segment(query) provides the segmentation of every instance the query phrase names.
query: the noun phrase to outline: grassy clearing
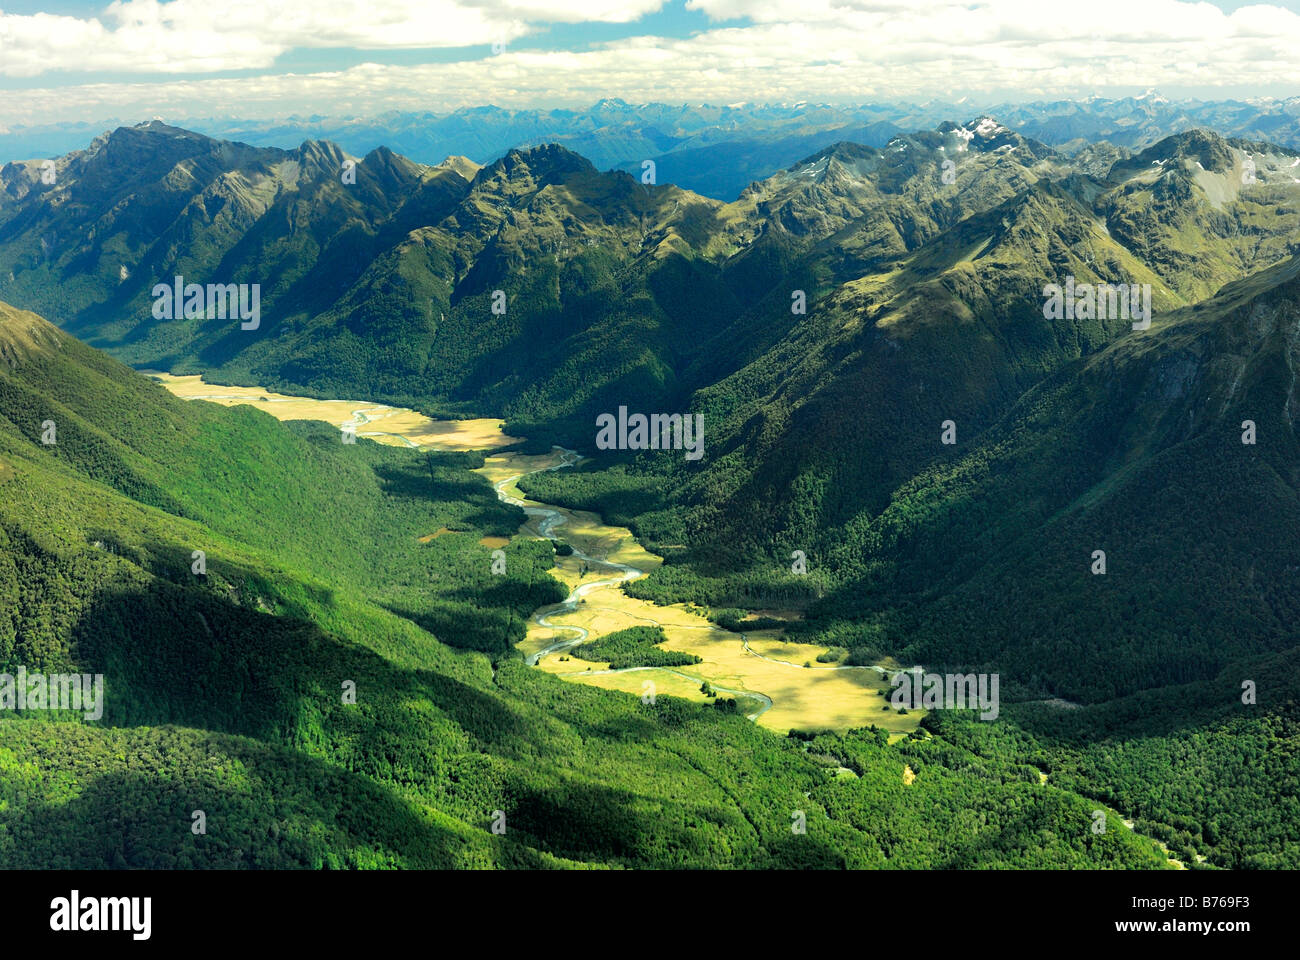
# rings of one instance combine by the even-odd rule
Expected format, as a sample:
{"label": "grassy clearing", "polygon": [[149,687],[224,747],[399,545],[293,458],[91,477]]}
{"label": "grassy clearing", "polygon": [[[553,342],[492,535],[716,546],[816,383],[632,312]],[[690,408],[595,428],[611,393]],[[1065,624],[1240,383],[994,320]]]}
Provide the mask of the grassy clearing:
{"label": "grassy clearing", "polygon": [[[841,731],[873,724],[900,736],[916,729],[924,712],[896,713],[879,691],[887,686],[880,673],[872,668],[840,668],[816,662],[827,647],[785,642],[774,629],[738,634],[721,629],[701,615],[693,605],[660,606],[627,595],[615,584],[595,587],[581,597],[575,610],[549,613],[552,628],[530,622],[526,639],[516,646],[527,657],[574,633],[554,627],[573,627],[587,630],[587,643],[630,627],[660,625],[668,638],[660,648],[699,656],[702,663],[608,674],[609,664],[578,660],[566,652],[549,654],[538,665],[540,669],[572,680],[641,695],[645,681],[652,680],[659,694],[706,700],[698,687],[706,681],[716,687],[765,695],[774,705],[759,716],[757,723],[778,732],[822,727]],[[604,524],[595,513],[553,507],[566,521],[552,530],[588,556],[627,564],[648,572],[663,561],[641,547],[626,528]],[[480,472],[494,482],[559,462],[557,455],[531,456],[508,454],[488,458]],[[608,569],[571,556],[558,558],[552,574],[571,590],[617,575]],[[519,536],[540,536],[539,518],[531,517],[521,528]]]}
{"label": "grassy clearing", "polygon": [[[771,698],[773,706],[759,717],[758,724],[783,734],[791,729],[829,728],[839,731],[873,724],[900,736],[915,730],[925,712],[917,710],[899,715],[879,692],[885,685],[878,672],[869,668],[839,669],[816,663],[815,657],[826,648],[785,642],[774,636],[749,636],[749,650],[739,635],[723,630],[677,606],[661,607],[629,597],[613,588],[596,589],[572,612],[550,615],[554,624],[584,627],[592,638],[653,620],[662,626],[669,639],[660,647],[701,657],[700,664],[625,674],[598,674],[609,666],[577,660],[560,661],[557,653],[546,657],[538,665],[547,672],[605,687],[640,692],[643,680],[653,678],[660,692],[678,694],[684,683],[698,693],[698,681],[729,689],[759,693]],[[546,646],[558,632],[532,624],[522,650],[532,654]],[[674,674],[689,676],[693,681],[684,681]]]}
{"label": "grassy clearing", "polygon": [[350,400],[323,400],[277,394],[258,387],[223,386],[206,383],[200,375],[178,376],[162,373],[150,373],[172,393],[184,399],[202,399],[228,406],[244,403],[253,405],[281,420],[320,420],[339,427],[346,423],[357,423],[357,435],[394,445],[427,447],[438,450],[460,451],[492,449],[520,442],[501,431],[503,420],[487,418],[461,421],[433,420],[410,409]]}
{"label": "grassy clearing", "polygon": [[440,528],[432,534],[428,534],[417,538],[420,543],[427,543],[437,539],[442,536],[456,532],[444,526]]}
{"label": "grassy clearing", "polygon": [[[616,674],[600,673],[609,666],[548,655],[538,667],[569,679],[640,695],[646,680],[654,681],[657,693],[701,701],[708,699],[699,689],[702,683],[765,695],[774,702],[760,717],[758,723],[782,734],[793,728],[823,727],[840,730],[873,724],[900,735],[915,729],[924,713],[918,710],[902,715],[887,707],[879,674],[870,668],[838,669],[815,661],[826,647],[785,643],[773,630],[747,633],[749,650],[739,635],[723,630],[684,605],[660,606],[627,596],[614,584],[596,588],[582,598],[576,610],[549,615],[555,625],[585,628],[591,641],[632,626],[662,625],[668,638],[661,648],[700,656],[701,664]],[[177,396],[232,405],[248,402],[282,420],[316,419],[340,426],[362,412],[368,421],[358,429],[359,436],[381,427],[377,441],[406,445],[404,441],[442,449],[479,449],[516,442],[499,431],[500,420],[434,422],[410,410],[351,402],[290,397],[255,388],[213,386],[196,377],[157,376]],[[596,513],[547,506],[565,519],[552,531],[589,557],[625,564],[649,573],[663,561],[644,549],[625,527],[605,525]],[[488,457],[479,472],[492,483],[562,462],[558,452],[539,455],[506,454]],[[570,590],[617,575],[611,569],[569,556],[559,558],[551,573]],[[528,657],[571,633],[531,623],[518,649]],[[541,517],[530,516],[516,536],[539,538]],[[419,539],[424,543],[455,532],[444,527]],[[509,541],[496,537],[479,540],[484,547],[504,547]],[[503,491],[537,508],[511,483]]]}

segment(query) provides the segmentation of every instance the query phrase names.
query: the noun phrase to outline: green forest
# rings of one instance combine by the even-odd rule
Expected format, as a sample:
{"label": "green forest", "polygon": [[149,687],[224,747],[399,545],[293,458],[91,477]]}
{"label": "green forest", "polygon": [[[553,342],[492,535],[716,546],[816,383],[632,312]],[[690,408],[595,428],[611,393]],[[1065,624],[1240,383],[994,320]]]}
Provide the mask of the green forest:
{"label": "green forest", "polygon": [[[63,161],[58,185],[37,184],[28,166],[0,167],[0,297],[48,316],[0,305],[0,671],[102,673],[107,693],[102,719],[0,710],[0,866],[143,867],[1300,868],[1297,618],[1300,612],[1300,441],[1295,430],[1300,211],[1291,150],[1189,129],[1145,147],[1058,151],[1006,128],[946,123],[872,147],[837,142],[721,201],[596,166],[559,144],[512,149],[488,164],[428,167],[376,149],[340,184],[338,147],[313,140],[292,151],[230,143],[158,124],[116,130]],[[623,525],[664,564],[622,588],[635,599],[690,606],[735,635],[779,629],[782,641],[829,647],[801,664],[998,674],[1003,704],[996,723],[937,709],[906,735],[873,727],[774,734],[747,719],[758,700],[641,698],[549,676],[517,652],[532,615],[569,595],[555,572],[583,541],[579,530],[554,543],[517,534],[526,516],[476,473],[485,456],[344,443],[329,425],[179,399],[126,364],[308,396],[393,403],[445,418],[495,417],[527,453],[576,450],[577,466],[522,477],[524,495]],[[178,273],[261,283],[265,323],[251,335],[215,318],[154,322],[150,284]],[[623,407],[703,416],[704,457],[597,449],[595,417]],[[1046,315],[1042,290],[1064,278],[1150,287],[1155,322],[1143,330],[1122,316]],[[695,666],[695,656],[663,650],[663,630],[638,625],[564,652],[615,669]],[[488,538],[509,538],[507,575],[494,575]],[[934,175],[953,150],[963,153],[960,188]],[[1245,160],[1269,182],[1239,190]]]}
{"label": "green forest", "polygon": [[[3,330],[23,356],[0,373],[9,397],[0,433],[2,528],[0,667],[103,672],[107,704],[102,722],[49,718],[36,711],[0,716],[0,863],[10,867],[789,867],[1009,865],[1161,867],[1151,841],[1119,829],[1099,839],[1089,832],[1091,800],[1026,778],[1021,764],[995,759],[972,768],[973,753],[954,747],[927,760],[932,773],[903,788],[904,756],[867,732],[853,740],[859,778],[835,780],[805,740],[773,736],[735,713],[661,696],[654,702],[570,684],[531,668],[508,645],[525,613],[556,597],[550,544],[516,540],[506,581],[494,584],[480,536],[509,534],[523,519],[473,473],[474,455],[426,455],[362,441],[349,445],[320,423],[281,423],[249,407],[223,408],[176,400],[155,384],[44,325],[35,344],[21,330],[36,319],[4,308]],[[43,446],[34,432],[46,418],[60,425],[57,444]],[[419,535],[442,526],[464,532],[419,543]],[[789,829],[795,809],[809,818],[806,836]],[[194,550],[206,552],[206,574],[193,573]],[[506,833],[490,830],[500,811]]]}
{"label": "green forest", "polygon": [[700,657],[690,654],[659,649],[656,645],[667,639],[661,626],[649,627],[634,627],[610,633],[597,641],[580,644],[569,651],[572,655],[581,659],[609,664],[610,669],[623,669],[629,667],[659,667],[688,665],[700,662]]}

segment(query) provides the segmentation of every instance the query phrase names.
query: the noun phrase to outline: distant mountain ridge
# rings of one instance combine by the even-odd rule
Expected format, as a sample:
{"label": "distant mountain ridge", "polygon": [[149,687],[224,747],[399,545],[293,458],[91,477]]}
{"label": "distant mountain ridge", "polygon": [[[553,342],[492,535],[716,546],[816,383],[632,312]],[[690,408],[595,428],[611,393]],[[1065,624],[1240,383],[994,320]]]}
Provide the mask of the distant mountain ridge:
{"label": "distant mountain ridge", "polygon": [[[836,141],[845,139],[881,148],[892,136],[983,110],[1019,133],[1069,153],[1102,141],[1138,151],[1169,135],[1204,126],[1226,135],[1300,149],[1300,98],[1254,101],[1171,100],[1150,91],[1140,96],[1015,103],[948,102],[857,104],[631,104],[611,97],[583,109],[517,109],[488,106],[462,108],[448,112],[391,112],[367,118],[294,117],[272,120],[189,118],[177,123],[216,138],[290,149],[307,140],[330,140],[357,157],[383,145],[420,163],[436,163],[449,155],[462,155],[481,165],[511,150],[553,141],[587,157],[600,169],[621,168],[639,175],[644,160],[654,160],[664,181],[724,202],[733,200],[743,188]],[[0,136],[0,163],[59,155],[74,150],[117,120],[96,124],[78,123],[17,127]]]}

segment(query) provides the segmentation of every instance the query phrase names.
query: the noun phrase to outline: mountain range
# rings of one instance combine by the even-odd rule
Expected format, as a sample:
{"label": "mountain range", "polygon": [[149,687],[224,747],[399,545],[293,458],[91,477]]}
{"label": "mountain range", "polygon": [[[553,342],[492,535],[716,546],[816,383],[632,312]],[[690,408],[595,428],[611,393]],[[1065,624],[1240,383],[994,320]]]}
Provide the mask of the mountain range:
{"label": "mountain range", "polygon": [[[1132,833],[1074,838],[1062,824],[1097,801],[1123,809],[1191,865],[1296,866],[1295,763],[1299,477],[1294,420],[1300,320],[1300,152],[1256,136],[1265,119],[1215,105],[1227,135],[1198,125],[1202,114],[1148,97],[1120,106],[936,122],[932,129],[816,145],[724,202],[674,181],[606,170],[559,143],[513,148],[481,165],[460,155],[429,166],[380,147],[358,157],[321,139],[287,149],[220,140],[157,122],[119,129],[56,161],[51,183],[36,160],[0,167],[0,332],[6,537],[18,547],[4,574],[21,616],[1,637],[30,663],[103,662],[137,694],[115,732],[89,734],[92,757],[157,749],[158,723],[218,732],[229,763],[286,750],[314,781],[345,776],[347,790],[382,792],[395,824],[426,804],[421,862],[683,864],[724,856],[737,865],[832,865],[1160,865]],[[720,622],[758,612],[781,621],[791,638],[833,646],[851,663],[914,662],[942,670],[1000,672],[1010,708],[1001,726],[936,714],[905,756],[938,772],[891,838],[877,828],[899,762],[874,733],[807,733],[811,748],[788,748],[737,719],[684,711],[667,732],[642,732],[614,694],[548,687],[508,654],[521,618],[547,600],[547,551],[537,545],[510,589],[437,587],[426,597],[392,538],[451,516],[492,536],[520,519],[462,473],[475,457],[446,455],[428,491],[400,451],[370,451],[368,464],[341,466],[319,427],[278,425],[252,411],[194,413],[118,362],[317,397],[366,397],[449,417],[496,416],[540,450],[558,442],[589,455],[580,469],[520,481],[539,500],[600,511],[667,561],[626,592],[663,603],[704,603]],[[594,418],[621,408],[702,414],[705,457],[597,449]],[[154,289],[175,279],[260,286],[261,317],[253,330],[225,317],[159,318]],[[811,752],[859,774],[857,793],[815,788],[836,840],[790,847],[786,795],[812,783]],[[466,825],[524,794],[536,810],[592,811],[558,842],[533,822],[516,841],[489,844]],[[313,712],[321,677],[340,659],[391,690],[360,720]],[[1103,309],[1051,311],[1048,290],[1102,284],[1145,291],[1151,323]],[[401,861],[387,822],[339,825],[349,864]],[[170,658],[182,673],[236,683],[250,710],[223,713],[221,685],[157,689],[145,665]],[[121,624],[165,610],[196,625],[189,648],[168,650],[161,627],[134,648]],[[632,765],[599,773],[631,740],[665,778],[651,793],[628,794]],[[201,585],[176,575],[196,538],[221,542],[225,563]],[[999,842],[958,849],[959,809],[979,809]],[[663,166],[715,167],[721,155],[664,141]],[[331,857],[305,828],[275,856],[315,865]],[[423,704],[443,736],[407,739],[403,696]],[[290,648],[312,654],[263,691],[250,678]],[[43,783],[44,808],[23,807],[25,837],[54,818],[58,783]],[[318,519],[296,531],[275,489],[294,489]],[[348,505],[360,504],[346,534],[356,545],[318,566]],[[66,422],[57,451],[39,450],[40,423]],[[763,763],[783,769],[770,795],[751,774]],[[702,739],[718,747],[696,768],[680,764]],[[54,582],[70,584],[63,607],[40,606]],[[700,777],[713,799],[681,807]],[[249,451],[234,471],[219,466],[227,450]],[[606,122],[635,109],[608,102]]]}
{"label": "mountain range", "polygon": [[[512,149],[557,143],[590,159],[599,169],[627,169],[639,178],[646,160],[655,161],[660,179],[723,202],[735,199],[744,188],[835,142],[850,141],[881,148],[893,136],[982,111],[1022,134],[1069,153],[1102,141],[1137,152],[1168,136],[1201,127],[1229,136],[1300,148],[1300,99],[1206,101],[1168,98],[1150,90],[1141,95],[1118,98],[980,104],[934,100],[922,103],[833,104],[829,103],[635,104],[608,97],[582,109],[516,109],[487,105],[442,112],[393,112],[365,117],[296,116],[256,120],[206,117],[170,118],[174,124],[217,138],[291,150],[305,140],[330,140],[357,157],[383,145],[418,162],[436,164],[449,155],[465,155],[480,165],[492,162]],[[51,123],[0,128],[0,162],[56,156],[78,149],[100,132],[121,125],[117,120],[98,123]]]}

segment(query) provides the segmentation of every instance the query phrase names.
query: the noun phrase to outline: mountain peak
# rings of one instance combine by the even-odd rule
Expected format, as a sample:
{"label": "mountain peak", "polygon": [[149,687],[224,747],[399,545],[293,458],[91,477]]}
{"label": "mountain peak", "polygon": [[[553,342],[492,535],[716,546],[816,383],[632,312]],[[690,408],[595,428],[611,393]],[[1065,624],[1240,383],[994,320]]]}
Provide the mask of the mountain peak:
{"label": "mountain peak", "polygon": [[82,155],[86,160],[114,158],[112,162],[126,162],[136,164],[165,158],[173,162],[187,156],[192,156],[207,149],[218,149],[226,142],[214,139],[202,134],[172,126],[156,119],[130,126],[121,126],[96,136]]}
{"label": "mountain peak", "polygon": [[155,118],[130,126],[121,126],[106,134],[107,139],[135,139],[142,135],[161,136],[199,141],[207,141],[212,139],[203,134],[167,124],[159,118]]}
{"label": "mountain peak", "polygon": [[1000,133],[1011,131],[990,115],[982,115],[964,124],[961,128],[968,131],[974,136],[983,139],[992,139]]}
{"label": "mountain peak", "polygon": [[472,181],[482,167],[463,155],[450,155],[441,162],[435,165],[434,169],[441,170],[450,170],[456,172],[467,181]]}
{"label": "mountain peak", "polygon": [[530,178],[535,181],[560,181],[572,174],[594,172],[596,168],[582,156],[555,143],[549,143],[528,147],[512,148],[502,157],[477,172],[476,180],[481,181],[497,177],[508,179]]}
{"label": "mountain peak", "polygon": [[309,163],[331,171],[341,166],[347,157],[339,145],[329,140],[306,140],[294,151],[299,162]]}
{"label": "mountain peak", "polygon": [[836,142],[824,148],[805,158],[790,168],[791,170],[829,158],[852,162],[858,160],[875,158],[879,156],[879,151],[872,147],[850,141],[845,140]]}
{"label": "mountain peak", "polygon": [[1141,167],[1156,165],[1164,166],[1170,159],[1195,161],[1200,163],[1205,170],[1217,173],[1228,171],[1234,167],[1235,161],[1231,147],[1225,139],[1212,131],[1200,128],[1194,128],[1165,138],[1138,154],[1133,160],[1134,164]]}

